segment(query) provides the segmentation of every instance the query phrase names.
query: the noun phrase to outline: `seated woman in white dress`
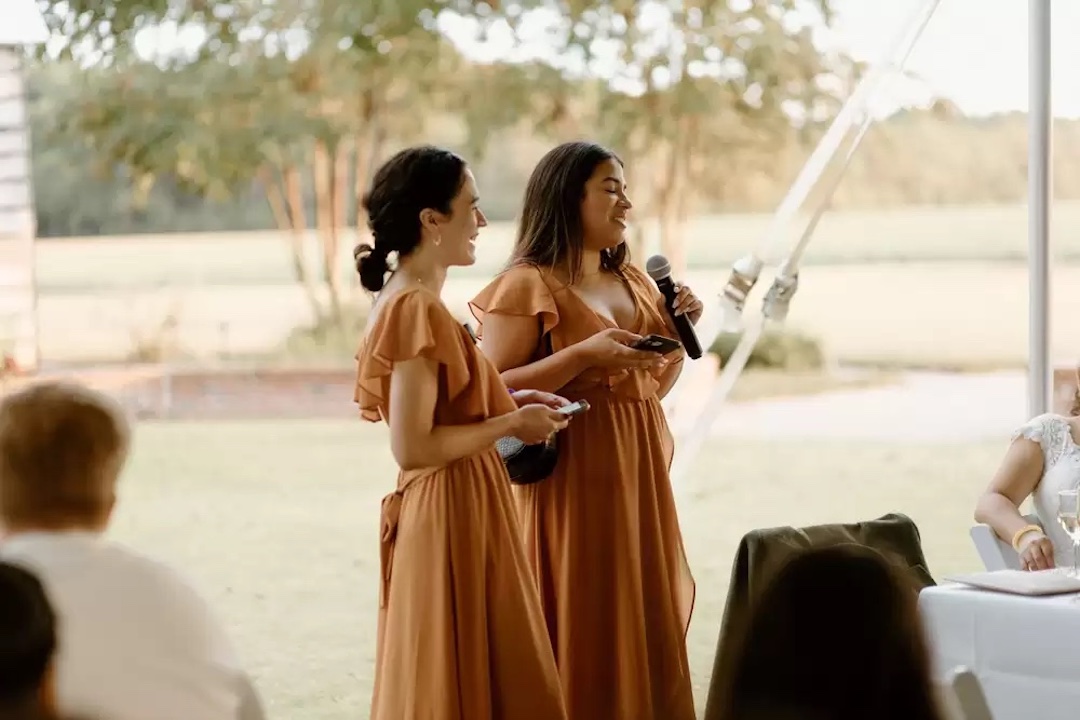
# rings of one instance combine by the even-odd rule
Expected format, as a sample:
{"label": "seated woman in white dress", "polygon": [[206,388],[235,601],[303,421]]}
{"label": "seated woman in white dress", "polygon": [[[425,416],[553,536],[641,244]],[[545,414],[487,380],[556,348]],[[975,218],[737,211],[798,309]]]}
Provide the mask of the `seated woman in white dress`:
{"label": "seated woman in white dress", "polygon": [[[1056,567],[1072,567],[1072,542],[1057,522],[1057,496],[1060,491],[1080,488],[1080,389],[1068,417],[1050,413],[1037,416],[1023,425],[1014,433],[1012,441],[1000,466],[987,489],[979,499],[975,511],[975,521],[989,525],[1000,538],[1012,544],[1019,554],[1022,568],[1026,570],[1038,570]],[[1020,505],[1028,496],[1032,497],[1034,508],[1041,527],[1031,524],[1020,512]]]}

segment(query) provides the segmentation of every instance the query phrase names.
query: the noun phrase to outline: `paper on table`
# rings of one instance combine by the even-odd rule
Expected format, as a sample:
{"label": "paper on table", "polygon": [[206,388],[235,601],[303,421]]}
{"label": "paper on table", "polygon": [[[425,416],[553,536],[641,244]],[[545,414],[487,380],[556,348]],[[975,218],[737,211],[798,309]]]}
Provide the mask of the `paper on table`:
{"label": "paper on table", "polygon": [[983,589],[1015,594],[1034,596],[1080,593],[1080,577],[1071,577],[1066,569],[1057,568],[1043,571],[1024,571],[1011,569],[951,576],[944,579]]}

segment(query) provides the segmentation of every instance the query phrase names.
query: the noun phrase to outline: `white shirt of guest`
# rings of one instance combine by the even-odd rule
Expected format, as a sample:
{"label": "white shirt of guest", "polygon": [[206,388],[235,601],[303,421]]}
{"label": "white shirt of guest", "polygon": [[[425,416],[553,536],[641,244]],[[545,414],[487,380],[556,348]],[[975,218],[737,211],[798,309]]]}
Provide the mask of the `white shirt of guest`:
{"label": "white shirt of guest", "polygon": [[58,648],[56,674],[58,708],[63,714],[107,720],[233,720],[238,716],[245,679],[230,642],[209,607],[186,580],[169,567],[92,533],[77,532],[15,534],[0,543],[0,559],[22,566],[39,576],[58,617]]}

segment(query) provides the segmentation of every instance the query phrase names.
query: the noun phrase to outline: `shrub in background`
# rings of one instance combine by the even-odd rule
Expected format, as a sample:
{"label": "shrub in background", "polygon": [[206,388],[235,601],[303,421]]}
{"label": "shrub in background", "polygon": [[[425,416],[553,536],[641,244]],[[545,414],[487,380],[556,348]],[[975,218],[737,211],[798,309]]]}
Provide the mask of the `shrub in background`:
{"label": "shrub in background", "polygon": [[[817,339],[790,329],[767,329],[759,339],[748,360],[745,368],[804,371],[825,369],[827,364],[826,357],[821,341]],[[741,333],[721,333],[708,351],[719,356],[722,366],[734,351],[742,335]]]}

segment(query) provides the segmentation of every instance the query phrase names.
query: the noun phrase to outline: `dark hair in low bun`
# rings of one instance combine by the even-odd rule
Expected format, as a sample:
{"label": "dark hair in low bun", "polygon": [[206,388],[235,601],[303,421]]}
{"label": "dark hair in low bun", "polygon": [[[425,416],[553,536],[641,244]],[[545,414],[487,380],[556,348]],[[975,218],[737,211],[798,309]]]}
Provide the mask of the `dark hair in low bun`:
{"label": "dark hair in low bun", "polygon": [[359,276],[361,285],[372,292],[376,292],[382,289],[385,281],[385,277],[389,270],[388,258],[386,252],[377,252],[373,245],[364,243],[356,246],[353,253],[357,272]]}
{"label": "dark hair in low bun", "polygon": [[360,244],[353,250],[361,285],[368,290],[376,293],[383,288],[389,267],[388,256],[396,252],[398,258],[406,257],[419,245],[421,238],[420,213],[427,208],[450,215],[451,204],[463,186],[467,164],[463,159],[448,150],[428,145],[401,150],[380,167],[373,178],[369,191],[361,200],[368,217],[368,224],[373,236],[373,244]]}

